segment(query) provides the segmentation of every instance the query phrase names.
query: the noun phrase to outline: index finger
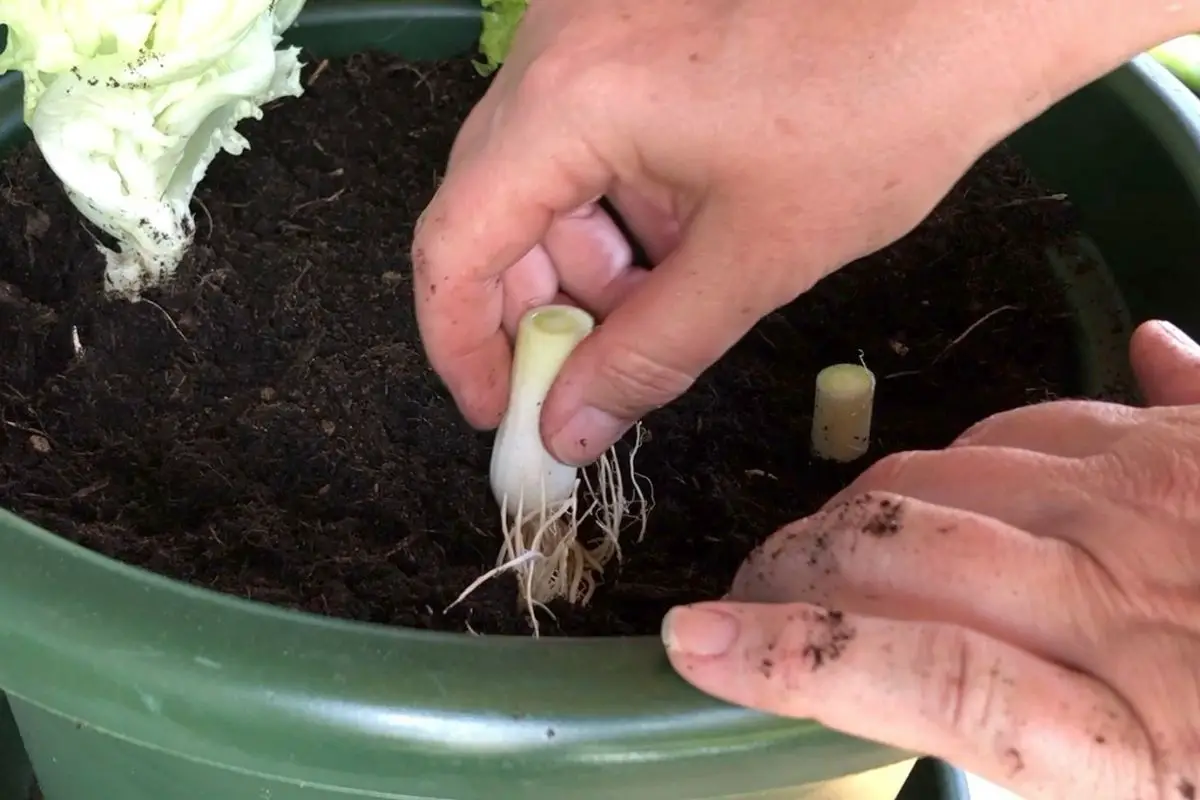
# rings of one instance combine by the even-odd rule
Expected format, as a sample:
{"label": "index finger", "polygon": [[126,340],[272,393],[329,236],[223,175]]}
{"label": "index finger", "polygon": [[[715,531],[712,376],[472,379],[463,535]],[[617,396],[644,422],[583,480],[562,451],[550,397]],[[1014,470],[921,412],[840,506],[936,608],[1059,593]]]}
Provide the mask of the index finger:
{"label": "index finger", "polygon": [[511,347],[503,328],[503,292],[501,279],[505,271],[541,240],[557,214],[566,213],[604,193],[610,173],[571,123],[553,114],[563,110],[563,104],[528,103],[505,109],[506,123],[449,170],[446,178],[416,225],[412,251],[416,315],[427,356],[449,389],[465,418],[476,427],[494,427],[502,416],[507,402]]}

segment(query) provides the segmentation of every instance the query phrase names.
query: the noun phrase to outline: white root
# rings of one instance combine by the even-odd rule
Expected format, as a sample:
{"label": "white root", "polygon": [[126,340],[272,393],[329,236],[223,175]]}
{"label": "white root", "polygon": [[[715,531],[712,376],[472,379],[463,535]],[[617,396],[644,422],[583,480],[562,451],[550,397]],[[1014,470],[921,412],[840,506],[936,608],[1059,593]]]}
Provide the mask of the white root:
{"label": "white root", "polygon": [[[447,612],[487,582],[507,572],[514,572],[518,581],[520,606],[528,615],[535,637],[541,632],[537,614],[539,609],[553,616],[546,604],[561,598],[573,605],[586,605],[591,599],[601,575],[612,558],[622,559],[620,537],[627,527],[638,526],[638,542],[644,537],[654,497],[643,488],[633,462],[642,444],[644,431],[639,422],[627,460],[629,486],[622,473],[616,447],[610,449],[577,481],[569,498],[561,503],[547,503],[544,488],[540,498],[504,498],[499,507],[503,539],[496,566],[476,579],[446,608]],[[582,532],[589,527],[596,529],[594,535],[585,537]],[[587,501],[581,508],[581,490]]]}

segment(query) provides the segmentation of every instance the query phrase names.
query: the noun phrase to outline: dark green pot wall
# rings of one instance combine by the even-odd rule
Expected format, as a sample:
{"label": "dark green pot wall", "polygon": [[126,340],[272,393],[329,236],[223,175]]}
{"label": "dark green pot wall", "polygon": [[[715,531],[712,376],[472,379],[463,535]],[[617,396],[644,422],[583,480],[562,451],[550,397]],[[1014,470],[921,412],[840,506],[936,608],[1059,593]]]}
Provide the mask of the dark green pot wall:
{"label": "dark green pot wall", "polygon": [[[519,800],[689,800],[757,794],[778,800],[798,796],[797,787],[902,761],[908,755],[835,734],[810,723],[775,720],[708,700],[673,675],[655,639],[559,640],[455,636],[342,623],[214,595],[103,559],[0,512],[0,687],[8,693],[22,735],[50,800],[208,800],[331,800],[349,797]],[[1127,304],[1130,320],[1162,315],[1200,332],[1194,265],[1200,263],[1200,108],[1195,98],[1167,83],[1165,70],[1142,60],[1071,98],[1013,139],[1041,171],[1085,210],[1092,238],[1110,269],[1076,288],[1084,388],[1125,372],[1123,330],[1111,334],[1111,313]],[[311,2],[289,37],[325,57],[376,47],[423,59],[469,51],[479,31],[476,2]],[[0,80],[0,137],[10,144],[23,136],[17,83]],[[1069,276],[1073,260],[1102,261],[1085,243],[1052,259]]]}
{"label": "dark green pot wall", "polygon": [[0,800],[26,800],[33,779],[32,770],[18,730],[7,700],[4,695],[0,693]]}
{"label": "dark green pot wall", "polygon": [[1150,318],[1167,318],[1193,335],[1200,335],[1200,165],[1200,100],[1150,56],[1140,56],[1133,64],[1078,92],[1010,139],[1050,185],[1064,188],[1082,209],[1088,234],[1102,252],[1135,323]]}

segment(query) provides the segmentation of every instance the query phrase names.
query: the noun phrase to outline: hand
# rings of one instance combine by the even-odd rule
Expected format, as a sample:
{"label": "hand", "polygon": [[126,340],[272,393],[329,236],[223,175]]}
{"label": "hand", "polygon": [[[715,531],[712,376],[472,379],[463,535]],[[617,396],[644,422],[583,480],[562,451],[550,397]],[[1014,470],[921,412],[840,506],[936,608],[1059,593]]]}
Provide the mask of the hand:
{"label": "hand", "polygon": [[[760,319],[838,267],[888,244],[915,227],[984,150],[1073,88],[1119,62],[1116,51],[1100,62],[1063,39],[1085,36],[1084,21],[1102,16],[1090,0],[1065,0],[1049,15],[1042,4],[1008,0],[999,14],[992,0],[881,2],[869,0],[545,0],[531,4],[505,66],[460,131],[442,187],[420,220],[413,247],[417,311],[426,351],[468,420],[481,428],[497,425],[507,403],[511,332],[525,309],[558,299],[581,304],[604,321],[568,362],[543,409],[543,436],[554,455],[576,465],[593,460],[645,413],[674,399]],[[630,245],[596,201],[602,194],[611,200],[657,266],[633,265]]]}
{"label": "hand", "polygon": [[1130,356],[1150,409],[1083,401],[1057,401],[998,414],[973,427],[946,450],[897,454],[878,462],[820,512],[777,532],[743,564],[727,600],[674,609],[663,626],[668,655],[680,675],[701,689],[731,702],[786,716],[809,717],[844,732],[944,759],[1031,800],[1194,800],[1200,784],[1200,347],[1170,325],[1149,322],[1135,333]]}

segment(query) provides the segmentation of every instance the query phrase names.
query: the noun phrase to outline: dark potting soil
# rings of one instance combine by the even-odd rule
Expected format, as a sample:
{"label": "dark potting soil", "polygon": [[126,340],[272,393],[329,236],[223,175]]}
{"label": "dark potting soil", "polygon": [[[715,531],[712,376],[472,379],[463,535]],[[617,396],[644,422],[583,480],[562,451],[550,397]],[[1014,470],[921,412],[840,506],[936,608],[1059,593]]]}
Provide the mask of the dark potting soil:
{"label": "dark potting soil", "polygon": [[[261,121],[243,126],[253,148],[241,157],[220,156],[200,190],[197,241],[175,285],[136,304],[104,298],[95,243],[35,150],[28,147],[5,162],[0,227],[0,504],[89,549],[184,581],[271,604],[378,623],[485,633],[528,633],[511,576],[488,583],[447,614],[442,610],[494,562],[498,547],[497,512],[487,487],[490,435],[467,428],[424,359],[413,315],[408,256],[413,223],[435,188],[457,126],[487,85],[465,61],[415,66],[372,54],[307,68],[305,97],[278,103]],[[671,604],[722,595],[743,557],[778,526],[813,511],[872,462],[892,451],[943,447],[970,424],[994,412],[1072,392],[1075,373],[1071,326],[1062,292],[1044,265],[1044,248],[1073,234],[1072,209],[1032,181],[1012,155],[1000,148],[983,159],[920,229],[889,249],[839,272],[790,306],[764,320],[683,399],[649,417],[637,467],[654,489],[655,505],[645,540],[625,542],[623,564],[613,563],[588,608],[555,606],[541,633],[587,635],[653,633]],[[807,452],[814,375],[827,364],[861,358],[880,376],[873,448],[867,457],[844,467],[816,461]]]}

